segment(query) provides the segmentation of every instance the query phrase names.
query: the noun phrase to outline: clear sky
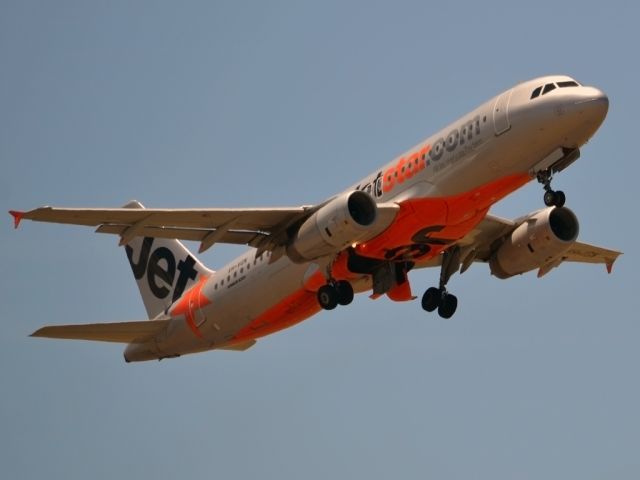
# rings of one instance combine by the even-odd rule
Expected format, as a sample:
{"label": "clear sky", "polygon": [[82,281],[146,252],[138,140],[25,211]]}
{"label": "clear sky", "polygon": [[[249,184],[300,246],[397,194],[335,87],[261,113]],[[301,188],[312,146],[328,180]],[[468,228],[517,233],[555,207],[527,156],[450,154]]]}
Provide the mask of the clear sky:
{"label": "clear sky", "polygon": [[[638,2],[387,2],[93,2],[1,0],[0,9],[0,210],[41,206],[120,206],[133,197],[152,207],[288,206],[318,202],[347,187],[411,146],[516,82],[547,74],[564,73],[607,91],[611,104],[607,120],[576,163],[554,180],[580,219],[582,240],[625,251],[609,277],[603,267],[564,265],[539,281],[534,273],[505,281],[490,276],[486,265],[478,265],[449,284],[461,304],[450,322],[424,313],[417,302],[401,304],[359,296],[350,307],[322,313],[296,327],[267,338],[245,353],[213,352],[159,362],[125,365],[120,345],[27,338],[40,325],[145,319],[145,313],[123,251],[114,237],[97,235],[87,228],[27,223],[15,232],[8,214],[0,226],[0,477],[8,479],[218,478],[527,479],[636,479],[640,476],[638,235],[638,84]],[[534,182],[497,205],[492,212],[514,218],[542,207],[542,188]],[[200,256],[210,267],[218,267],[241,252],[241,248],[220,246]],[[437,283],[437,270],[410,274],[416,293]]]}

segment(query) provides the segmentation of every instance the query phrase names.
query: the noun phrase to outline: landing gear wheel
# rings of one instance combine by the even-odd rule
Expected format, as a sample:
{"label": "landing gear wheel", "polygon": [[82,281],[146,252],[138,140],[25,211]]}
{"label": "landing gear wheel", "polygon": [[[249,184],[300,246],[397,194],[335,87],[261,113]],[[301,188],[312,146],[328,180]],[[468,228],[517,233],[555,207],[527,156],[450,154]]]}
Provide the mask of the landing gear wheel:
{"label": "landing gear wheel", "polygon": [[451,318],[455,312],[457,308],[457,297],[451,294],[445,293],[442,297],[438,309],[438,313],[442,318],[447,319]]}
{"label": "landing gear wheel", "polygon": [[439,287],[432,287],[427,289],[422,298],[422,308],[428,312],[432,312],[437,309],[440,316],[446,319],[450,318],[455,312],[457,308],[457,298],[447,292],[446,286],[450,278],[461,266],[461,252],[459,246],[454,246],[444,251],[442,258]]}
{"label": "landing gear wheel", "polygon": [[327,310],[331,310],[335,309],[338,303],[338,292],[336,288],[332,285],[324,285],[320,287],[317,293],[317,298],[318,302],[323,309]]}
{"label": "landing gear wheel", "polygon": [[337,300],[338,304],[345,306],[350,304],[354,298],[354,293],[353,288],[349,282],[343,280],[337,282],[334,287],[337,293]]}
{"label": "landing gear wheel", "polygon": [[549,207],[553,206],[560,208],[564,206],[566,199],[564,192],[560,191],[554,191],[551,187],[551,181],[553,172],[550,169],[538,172],[537,177],[538,182],[542,184],[544,187],[545,192],[543,197],[545,205]]}
{"label": "landing gear wheel", "polygon": [[547,190],[544,195],[544,204],[550,207],[553,206],[559,208],[563,207],[566,201],[566,197],[563,191],[559,191]]}
{"label": "landing gear wheel", "polygon": [[422,308],[428,312],[432,312],[437,309],[441,301],[442,293],[439,288],[431,287],[424,292],[422,299]]}
{"label": "landing gear wheel", "polygon": [[544,193],[544,197],[543,197],[545,205],[549,207],[554,206],[556,201],[556,196],[554,191],[550,190]]}

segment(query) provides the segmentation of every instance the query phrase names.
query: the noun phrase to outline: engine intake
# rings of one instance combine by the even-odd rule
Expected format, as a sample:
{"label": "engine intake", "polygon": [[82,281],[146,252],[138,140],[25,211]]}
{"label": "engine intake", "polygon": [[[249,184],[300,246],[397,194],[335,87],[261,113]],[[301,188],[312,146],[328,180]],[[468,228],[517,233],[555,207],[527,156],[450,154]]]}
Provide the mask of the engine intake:
{"label": "engine intake", "polygon": [[501,244],[490,259],[491,273],[497,277],[503,279],[542,267],[554,261],[570,248],[577,238],[579,231],[579,222],[574,213],[566,207],[559,208],[551,207],[527,216]]}
{"label": "engine intake", "polygon": [[293,261],[301,263],[335,253],[360,240],[368,234],[378,218],[377,206],[375,200],[367,193],[356,190],[334,198],[314,213],[300,226],[287,248],[287,254]]}

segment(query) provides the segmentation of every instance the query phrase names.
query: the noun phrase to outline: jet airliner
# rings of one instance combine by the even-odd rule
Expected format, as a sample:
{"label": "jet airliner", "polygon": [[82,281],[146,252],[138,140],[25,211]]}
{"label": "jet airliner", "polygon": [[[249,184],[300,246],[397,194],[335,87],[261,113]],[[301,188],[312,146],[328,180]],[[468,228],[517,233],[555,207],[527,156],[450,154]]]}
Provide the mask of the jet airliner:
{"label": "jet airliner", "polygon": [[[320,311],[351,304],[355,293],[367,292],[373,300],[385,295],[395,302],[416,300],[408,275],[414,268],[439,267],[439,281],[421,295],[421,308],[447,319],[454,315],[459,300],[446,288],[454,272],[463,273],[475,263],[486,263],[492,275],[504,279],[537,269],[540,277],[564,262],[604,263],[609,273],[620,252],[578,242],[579,224],[575,214],[565,206],[565,193],[552,189],[552,178],[579,158],[581,147],[593,136],[606,117],[609,98],[599,89],[583,85],[569,76],[546,76],[516,85],[493,98],[345,190],[319,204],[289,208],[189,209],[148,209],[135,200],[120,208],[67,208],[43,207],[28,211],[11,211],[16,229],[22,220],[94,226],[97,232],[118,235],[138,285],[149,319],[132,322],[45,326],[31,336],[127,343],[123,356],[127,362],[161,359],[210,350],[246,350],[255,344],[257,339],[299,323]],[[542,185],[544,207],[513,221],[488,214],[492,205],[534,179]],[[218,243],[249,245],[249,251],[218,271],[209,270],[179,240],[198,241],[200,253]]]}

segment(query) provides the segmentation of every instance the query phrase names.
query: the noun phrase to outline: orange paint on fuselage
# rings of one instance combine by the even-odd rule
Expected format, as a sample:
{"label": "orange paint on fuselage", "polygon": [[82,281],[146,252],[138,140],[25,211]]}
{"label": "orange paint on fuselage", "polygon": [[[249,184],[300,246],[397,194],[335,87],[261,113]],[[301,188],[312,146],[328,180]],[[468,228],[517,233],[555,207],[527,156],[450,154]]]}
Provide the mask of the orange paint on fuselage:
{"label": "orange paint on fuselage", "polygon": [[199,338],[203,338],[203,335],[195,321],[195,315],[204,307],[212,302],[201,292],[209,277],[208,276],[202,275],[199,281],[185,293],[182,296],[171,310],[170,313],[173,317],[184,315],[185,321],[194,334]]}
{"label": "orange paint on fuselage", "polygon": [[307,290],[302,288],[287,297],[263,313],[246,326],[234,337],[233,342],[255,339],[265,336],[294,325],[304,320],[317,313],[321,309],[316,298],[316,294]]}
{"label": "orange paint on fuselage", "polygon": [[376,238],[356,246],[356,252],[363,256],[381,259],[394,259],[403,254],[403,248],[409,249],[410,246],[424,244],[430,247],[427,252],[413,252],[423,260],[437,255],[450,244],[465,236],[483,219],[491,205],[522,186],[532,179],[526,174],[519,174],[503,178],[456,196],[446,197],[412,199],[400,202],[400,210],[393,224],[384,232]]}
{"label": "orange paint on fuselage", "polygon": [[[433,243],[424,243],[430,247],[427,252],[417,258],[425,260],[440,254],[447,246],[468,234],[485,216],[491,205],[513,191],[519,188],[531,179],[527,174],[521,174],[504,178],[460,195],[444,198],[424,198],[407,200],[400,204],[401,209],[394,222],[383,234],[368,242],[356,246],[357,253],[364,256],[381,259],[385,259],[389,252],[400,248],[399,253],[403,252],[402,248],[415,244],[416,233],[431,228],[431,232],[424,236]],[[306,282],[305,286],[285,298],[255,319],[241,330],[231,342],[245,341],[262,337],[294,325],[321,311],[314,291],[327,281],[319,270]],[[350,272],[347,267],[348,254],[343,251],[337,257],[332,267],[332,275],[337,279],[354,279],[362,275]],[[398,287],[390,296],[393,300],[404,301],[412,298],[409,281]]]}

